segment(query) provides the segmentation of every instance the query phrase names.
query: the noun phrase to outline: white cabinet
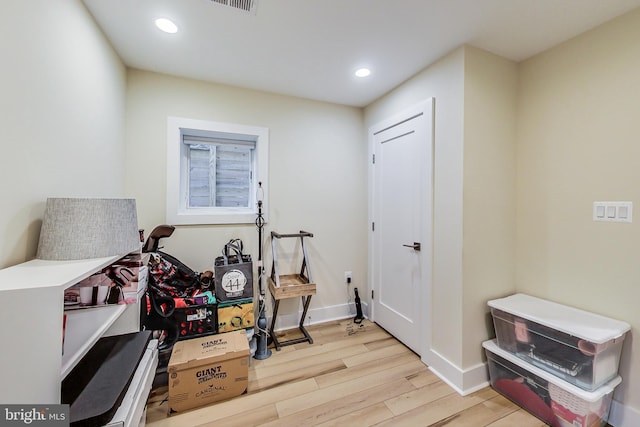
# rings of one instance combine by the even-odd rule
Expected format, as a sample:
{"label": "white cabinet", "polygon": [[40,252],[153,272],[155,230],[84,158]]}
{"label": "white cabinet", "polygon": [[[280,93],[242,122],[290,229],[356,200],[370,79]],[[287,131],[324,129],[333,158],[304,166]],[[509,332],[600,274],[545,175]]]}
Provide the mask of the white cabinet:
{"label": "white cabinet", "polygon": [[[114,324],[120,333],[127,332],[127,326],[115,324],[124,312],[139,305],[108,305],[92,308],[68,311],[63,353],[63,334],[64,290],[118,260],[121,256],[111,257],[73,261],[56,261],[34,260],[0,270],[0,337],[2,344],[0,355],[0,402],[7,404],[37,404],[60,403],[61,395],[60,383],[89,350]],[[132,325],[128,332],[136,331],[137,325]]]}

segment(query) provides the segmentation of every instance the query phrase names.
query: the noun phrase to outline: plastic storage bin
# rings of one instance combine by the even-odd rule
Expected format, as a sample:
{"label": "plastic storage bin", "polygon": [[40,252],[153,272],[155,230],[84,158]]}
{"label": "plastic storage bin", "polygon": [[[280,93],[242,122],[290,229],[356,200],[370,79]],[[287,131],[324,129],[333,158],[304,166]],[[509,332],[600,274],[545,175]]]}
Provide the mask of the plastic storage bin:
{"label": "plastic storage bin", "polygon": [[606,383],[617,375],[620,356],[625,335],[630,329],[630,324],[581,310],[523,294],[516,294],[505,298],[489,301],[495,329],[498,346],[578,387],[591,391]]}
{"label": "plastic storage bin", "polygon": [[553,427],[600,427],[605,426],[609,415],[613,391],[621,383],[621,376],[616,377],[594,391],[586,391],[570,384],[544,370],[530,364],[510,353],[498,347],[494,341],[490,340],[483,343],[488,361],[491,386],[501,394]]}

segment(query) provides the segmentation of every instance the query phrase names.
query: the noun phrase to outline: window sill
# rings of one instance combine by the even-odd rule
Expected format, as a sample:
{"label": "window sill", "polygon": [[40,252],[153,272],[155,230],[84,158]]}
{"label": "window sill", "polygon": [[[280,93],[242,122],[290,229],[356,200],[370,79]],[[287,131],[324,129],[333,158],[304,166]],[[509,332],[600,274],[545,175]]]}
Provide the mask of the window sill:
{"label": "window sill", "polygon": [[167,218],[170,224],[177,225],[205,225],[228,224],[251,224],[255,223],[257,216],[257,212],[247,209],[245,210],[233,210],[218,212],[192,210],[179,212],[167,212]]}

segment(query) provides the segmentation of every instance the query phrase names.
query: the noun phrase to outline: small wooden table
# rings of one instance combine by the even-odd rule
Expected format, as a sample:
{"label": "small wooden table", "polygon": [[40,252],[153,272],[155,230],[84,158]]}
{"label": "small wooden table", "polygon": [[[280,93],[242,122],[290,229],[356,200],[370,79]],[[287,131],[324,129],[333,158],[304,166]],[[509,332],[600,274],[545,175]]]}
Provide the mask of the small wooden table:
{"label": "small wooden table", "polygon": [[[316,285],[311,279],[307,252],[305,244],[304,237],[313,237],[312,233],[301,231],[299,233],[289,234],[282,234],[271,231],[272,241],[272,250],[273,258],[271,274],[269,278],[269,289],[274,301],[273,314],[270,329],[270,333],[276,350],[279,351],[281,346],[290,345],[305,342],[313,343],[313,340],[303,324],[311,302],[311,298],[316,292]],[[300,321],[298,326],[304,337],[290,339],[286,341],[279,342],[274,332],[280,300],[295,297],[301,297],[303,305],[303,310]],[[278,271],[276,240],[283,238],[293,238],[300,238],[303,255],[302,266],[299,274],[291,274],[281,275]]]}

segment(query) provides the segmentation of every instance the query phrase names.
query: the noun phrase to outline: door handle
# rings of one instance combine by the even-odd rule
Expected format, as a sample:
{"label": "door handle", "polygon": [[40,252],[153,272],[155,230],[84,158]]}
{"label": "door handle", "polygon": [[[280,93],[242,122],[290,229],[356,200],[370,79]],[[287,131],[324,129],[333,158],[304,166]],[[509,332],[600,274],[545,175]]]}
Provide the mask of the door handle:
{"label": "door handle", "polygon": [[420,251],[421,249],[421,243],[419,242],[415,242],[411,245],[403,245],[404,247],[408,247],[414,249],[416,251]]}

